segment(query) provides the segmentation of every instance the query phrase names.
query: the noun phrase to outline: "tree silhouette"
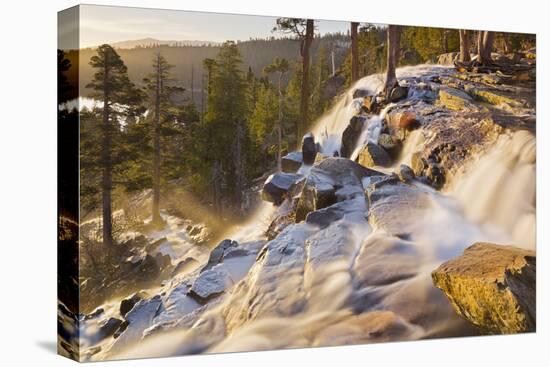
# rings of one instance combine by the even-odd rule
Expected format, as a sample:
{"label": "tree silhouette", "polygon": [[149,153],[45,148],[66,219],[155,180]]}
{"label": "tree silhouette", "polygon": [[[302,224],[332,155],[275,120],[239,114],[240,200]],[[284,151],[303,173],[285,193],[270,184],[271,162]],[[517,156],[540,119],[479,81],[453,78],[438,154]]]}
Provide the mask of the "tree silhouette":
{"label": "tree silhouette", "polygon": [[118,54],[110,45],[105,44],[98,47],[97,52],[90,60],[90,65],[97,70],[94,75],[93,80],[85,87],[93,89],[92,98],[102,101],[102,139],[101,144],[102,188],[103,243],[108,246],[113,245],[112,228],[112,171],[113,167],[112,156],[112,139],[113,129],[118,128],[120,118],[135,113],[134,107],[141,103],[142,95],[128,77],[127,68]]}

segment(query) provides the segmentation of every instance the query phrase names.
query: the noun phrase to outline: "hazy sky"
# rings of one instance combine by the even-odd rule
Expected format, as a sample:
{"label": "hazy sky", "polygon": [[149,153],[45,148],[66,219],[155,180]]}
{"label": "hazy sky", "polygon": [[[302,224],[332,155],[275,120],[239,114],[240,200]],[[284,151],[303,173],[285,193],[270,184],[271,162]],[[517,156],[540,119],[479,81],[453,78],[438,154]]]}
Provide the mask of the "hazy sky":
{"label": "hazy sky", "polygon": [[[275,17],[237,15],[211,13],[191,12],[176,10],[161,10],[136,8],[86,5],[81,5],[80,20],[80,47],[84,48],[101,44],[152,37],[161,40],[196,40],[222,42],[228,40],[247,40],[251,38],[261,38],[281,35],[271,31],[275,24]],[[346,32],[349,28],[349,22],[333,21],[317,21],[317,32],[323,34],[331,32]]]}

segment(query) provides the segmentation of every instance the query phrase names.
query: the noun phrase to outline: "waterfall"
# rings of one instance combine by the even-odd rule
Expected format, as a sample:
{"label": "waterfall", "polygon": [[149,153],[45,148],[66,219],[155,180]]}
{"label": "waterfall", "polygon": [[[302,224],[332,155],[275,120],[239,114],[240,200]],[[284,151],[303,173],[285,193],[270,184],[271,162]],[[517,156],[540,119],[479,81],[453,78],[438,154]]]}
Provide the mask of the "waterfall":
{"label": "waterfall", "polygon": [[[290,224],[273,240],[268,242],[247,265],[251,265],[220,298],[196,310],[203,313],[194,318],[190,311],[175,312],[178,327],[166,333],[154,334],[128,343],[128,347],[109,351],[115,357],[163,356],[200,352],[228,352],[377,342],[387,340],[414,340],[434,337],[467,335],[472,332],[452,309],[447,299],[432,283],[431,272],[444,261],[459,255],[473,243],[483,241],[535,248],[535,188],[536,140],[534,135],[526,130],[502,134],[494,144],[472,158],[454,175],[445,191],[441,192],[417,182],[393,185],[408,188],[399,193],[405,205],[390,207],[392,219],[406,218],[403,235],[390,233],[367,216],[372,210],[362,194],[336,204],[346,214],[322,228],[303,222]],[[312,130],[323,154],[331,156],[340,149],[342,134],[352,117],[359,112],[363,98],[352,98],[356,89],[363,89],[369,94],[376,94],[383,86],[383,75],[377,74],[360,79],[343,94],[329,111],[319,119]],[[229,229],[223,236],[244,244],[265,241],[265,230],[274,217],[288,209],[263,202],[244,224]],[[361,147],[368,141],[377,142],[385,115],[393,105],[388,105],[379,115],[370,117],[365,124],[351,159],[355,159]],[[425,131],[418,129],[409,134],[392,170],[402,164],[411,165],[411,156],[424,147]],[[448,68],[432,65],[398,68],[397,75],[406,84],[408,78],[421,78],[448,72]],[[163,291],[176,293],[178,302],[185,306],[187,283],[192,284],[193,278],[163,286]],[[149,331],[161,325],[163,308],[159,307],[148,322]],[[118,302],[106,307],[105,315],[116,315]],[[407,197],[407,193],[421,196],[420,206]],[[301,166],[299,173],[307,176],[312,166]],[[360,193],[365,190],[370,181],[369,177],[358,188]],[[411,91],[408,98],[418,98],[417,92]]]}
{"label": "waterfall", "polygon": [[501,136],[496,143],[487,153],[483,154],[466,167],[451,189],[452,194],[463,206],[466,216],[476,222],[508,230],[511,235],[515,245],[531,249],[535,249],[536,219],[535,215],[536,181],[536,140],[534,135],[527,131],[519,131],[514,133]]}
{"label": "waterfall", "polygon": [[[382,90],[385,78],[384,74],[374,74],[365,77],[357,81],[345,92],[340,96],[334,106],[322,116],[317,121],[312,129],[313,134],[321,146],[321,153],[327,156],[333,156],[334,152],[340,152],[342,134],[348,125],[351,118],[359,112],[363,102],[362,98],[353,98],[354,92],[359,89],[364,91],[362,95],[376,95]],[[444,66],[424,64],[426,65],[409,66],[398,68],[396,71],[397,78],[406,82],[408,78],[423,78],[435,74],[440,74],[447,73],[450,69]],[[372,116],[364,127],[359,141],[362,142],[369,140],[377,142],[377,137],[380,132],[380,127],[387,111],[394,106],[390,104],[377,116]]]}

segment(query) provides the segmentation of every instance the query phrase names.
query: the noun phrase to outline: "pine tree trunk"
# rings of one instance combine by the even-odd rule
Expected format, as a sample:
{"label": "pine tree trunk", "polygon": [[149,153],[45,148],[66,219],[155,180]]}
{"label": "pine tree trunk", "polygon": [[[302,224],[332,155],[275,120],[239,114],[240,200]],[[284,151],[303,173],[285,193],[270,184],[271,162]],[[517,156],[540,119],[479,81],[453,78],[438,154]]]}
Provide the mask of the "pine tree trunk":
{"label": "pine tree trunk", "polygon": [[460,46],[459,62],[469,62],[470,60],[470,51],[469,32],[466,30],[461,30],[463,29],[459,30]]}
{"label": "pine tree trunk", "polygon": [[491,55],[493,49],[494,37],[494,32],[490,31],[486,31],[484,32],[483,41],[483,57],[484,63],[491,63],[492,60]]}
{"label": "pine tree trunk", "polygon": [[512,50],[510,43],[509,34],[505,32],[502,34],[503,38],[503,44],[504,52],[506,53],[510,53]]}
{"label": "pine tree trunk", "polygon": [[446,30],[443,30],[442,39],[442,45],[444,53],[448,53],[448,32],[450,31]]}
{"label": "pine tree trunk", "polygon": [[278,93],[279,97],[278,114],[278,120],[277,129],[278,141],[277,164],[278,171],[281,172],[282,170],[282,117],[283,119],[282,110],[283,100],[282,89],[282,85],[281,87],[282,81],[283,73],[280,71],[278,81]]}
{"label": "pine tree trunk", "polygon": [[161,223],[162,221],[160,214],[159,204],[160,202],[160,109],[161,87],[162,89],[161,81],[160,60],[157,60],[157,75],[155,97],[155,114],[153,130],[153,148],[154,152],[153,167],[153,190],[152,213],[152,223]]}
{"label": "pine tree trunk", "polygon": [[112,185],[112,173],[111,150],[111,131],[110,120],[109,103],[110,91],[108,87],[109,69],[108,64],[108,60],[105,60],[104,75],[104,79],[103,83],[104,87],[103,94],[103,141],[101,155],[103,165],[102,178],[102,214],[103,236],[103,244],[109,247],[113,244],[112,233],[112,199],[111,195]]}
{"label": "pine tree trunk", "polygon": [[488,31],[479,31],[477,43],[478,43],[478,48],[477,61],[483,65],[491,64],[491,54],[493,47],[494,36],[494,32]]}
{"label": "pine tree trunk", "polygon": [[359,79],[359,66],[358,43],[358,27],[359,23],[355,22],[351,22],[351,48],[352,56],[351,63],[352,61],[351,73],[352,83]]}
{"label": "pine tree trunk", "polygon": [[477,62],[481,62],[482,61],[483,47],[483,31],[478,31],[477,34]]}
{"label": "pine tree trunk", "polygon": [[309,80],[310,48],[313,41],[314,25],[314,21],[311,19],[307,19],[306,24],[306,35],[302,42],[301,52],[302,58],[302,75],[301,98],[301,106],[300,110],[301,116],[301,121],[296,132],[297,136],[296,137],[297,143],[300,141],[303,134],[303,129],[307,127],[309,122]]}
{"label": "pine tree trunk", "polygon": [[386,97],[390,97],[389,96],[392,90],[397,84],[396,74],[395,70],[397,62],[399,49],[399,26],[393,25],[388,25],[387,36],[387,70],[385,87],[385,91]]}

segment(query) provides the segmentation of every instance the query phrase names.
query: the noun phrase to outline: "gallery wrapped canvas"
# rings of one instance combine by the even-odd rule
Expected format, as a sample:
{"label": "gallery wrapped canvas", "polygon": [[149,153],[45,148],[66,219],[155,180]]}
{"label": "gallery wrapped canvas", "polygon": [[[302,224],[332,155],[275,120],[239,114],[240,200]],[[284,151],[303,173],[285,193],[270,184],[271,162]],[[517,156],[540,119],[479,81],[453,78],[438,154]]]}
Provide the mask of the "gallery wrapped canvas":
{"label": "gallery wrapped canvas", "polygon": [[58,352],[66,357],[86,361],[360,344],[536,331],[536,37],[532,34],[377,24],[365,20],[352,22],[84,5],[59,12],[58,81]]}

